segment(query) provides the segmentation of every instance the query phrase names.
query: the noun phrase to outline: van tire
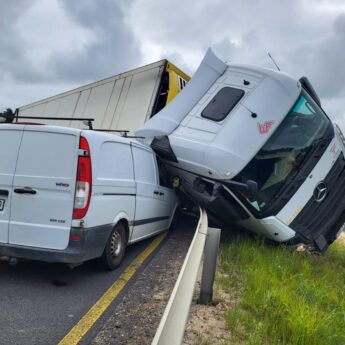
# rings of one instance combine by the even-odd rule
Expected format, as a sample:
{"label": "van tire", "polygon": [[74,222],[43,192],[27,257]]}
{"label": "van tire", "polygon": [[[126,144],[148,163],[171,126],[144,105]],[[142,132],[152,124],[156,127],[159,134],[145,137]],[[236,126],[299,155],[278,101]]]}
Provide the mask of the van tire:
{"label": "van tire", "polygon": [[126,236],[126,230],[124,225],[120,222],[115,226],[110,235],[108,240],[101,258],[101,262],[104,269],[108,271],[112,271],[120,266],[123,260],[124,255],[127,243]]}

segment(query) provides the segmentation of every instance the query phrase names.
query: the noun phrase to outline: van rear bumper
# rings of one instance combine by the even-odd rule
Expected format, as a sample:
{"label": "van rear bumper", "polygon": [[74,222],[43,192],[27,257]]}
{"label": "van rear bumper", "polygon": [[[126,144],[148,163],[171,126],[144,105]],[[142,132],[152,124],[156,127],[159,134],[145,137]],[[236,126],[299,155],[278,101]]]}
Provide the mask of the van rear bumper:
{"label": "van rear bumper", "polygon": [[72,264],[78,264],[101,256],[104,250],[107,241],[113,228],[113,224],[111,224],[89,228],[71,228],[70,235],[74,237],[79,237],[81,240],[70,240],[68,246],[65,250],[57,250],[42,248],[22,246],[7,244],[0,244],[0,256],[5,256],[23,259],[27,259],[48,262],[58,262]]}

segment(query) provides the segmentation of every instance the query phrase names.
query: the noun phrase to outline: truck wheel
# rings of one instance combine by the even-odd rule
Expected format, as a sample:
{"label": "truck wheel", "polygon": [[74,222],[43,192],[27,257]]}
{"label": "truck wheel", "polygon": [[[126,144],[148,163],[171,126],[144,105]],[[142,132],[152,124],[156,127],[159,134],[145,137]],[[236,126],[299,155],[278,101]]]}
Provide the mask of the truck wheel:
{"label": "truck wheel", "polygon": [[124,226],[122,223],[118,223],[112,231],[108,240],[106,246],[102,255],[101,260],[104,269],[109,270],[113,270],[120,266],[122,262],[127,244],[126,239],[126,231]]}

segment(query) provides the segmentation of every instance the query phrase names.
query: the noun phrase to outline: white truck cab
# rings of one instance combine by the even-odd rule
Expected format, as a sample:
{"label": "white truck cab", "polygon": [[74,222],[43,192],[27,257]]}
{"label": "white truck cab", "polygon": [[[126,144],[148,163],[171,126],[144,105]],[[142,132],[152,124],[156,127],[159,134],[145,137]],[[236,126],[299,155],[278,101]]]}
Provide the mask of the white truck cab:
{"label": "white truck cab", "polygon": [[177,203],[174,190],[166,183],[161,183],[155,155],[151,149],[135,141],[110,134],[87,130],[41,125],[1,124],[0,129],[0,256],[40,260],[50,262],[64,262],[70,264],[78,264],[94,258],[101,257],[106,269],[115,269],[121,262],[127,245],[146,238],[169,228]]}
{"label": "white truck cab", "polygon": [[210,217],[223,227],[236,223],[279,242],[306,243],[312,248],[322,251],[335,239],[339,230],[345,221],[345,178],[344,139],[339,128],[335,126],[322,109],[320,100],[308,80],[304,77],[298,80],[282,72],[257,67],[224,63],[209,51],[191,80],[182,92],[168,105],[145,124],[136,134],[145,137],[157,154],[163,158],[170,171],[181,179],[181,190],[206,208]]}

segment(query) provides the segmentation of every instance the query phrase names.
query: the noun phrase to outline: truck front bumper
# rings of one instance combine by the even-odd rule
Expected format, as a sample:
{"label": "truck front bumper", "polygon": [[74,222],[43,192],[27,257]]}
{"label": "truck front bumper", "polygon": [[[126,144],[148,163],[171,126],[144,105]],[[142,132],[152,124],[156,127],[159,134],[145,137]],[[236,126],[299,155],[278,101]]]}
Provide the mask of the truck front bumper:
{"label": "truck front bumper", "polygon": [[58,250],[42,248],[22,246],[0,243],[0,256],[4,256],[22,259],[27,259],[48,262],[58,262],[72,264],[78,264],[101,256],[104,250],[107,241],[113,228],[112,223],[107,225],[89,228],[71,228],[70,234],[71,238],[79,238],[79,240],[70,240],[67,248],[63,250]]}
{"label": "truck front bumper", "polygon": [[314,243],[320,251],[324,251],[336,238],[338,233],[345,221],[345,157],[341,153],[323,181],[327,188],[327,194],[324,200],[320,202],[315,200],[314,196],[312,196],[302,210],[292,222],[289,226],[298,234],[297,237],[302,239],[305,244]]}

